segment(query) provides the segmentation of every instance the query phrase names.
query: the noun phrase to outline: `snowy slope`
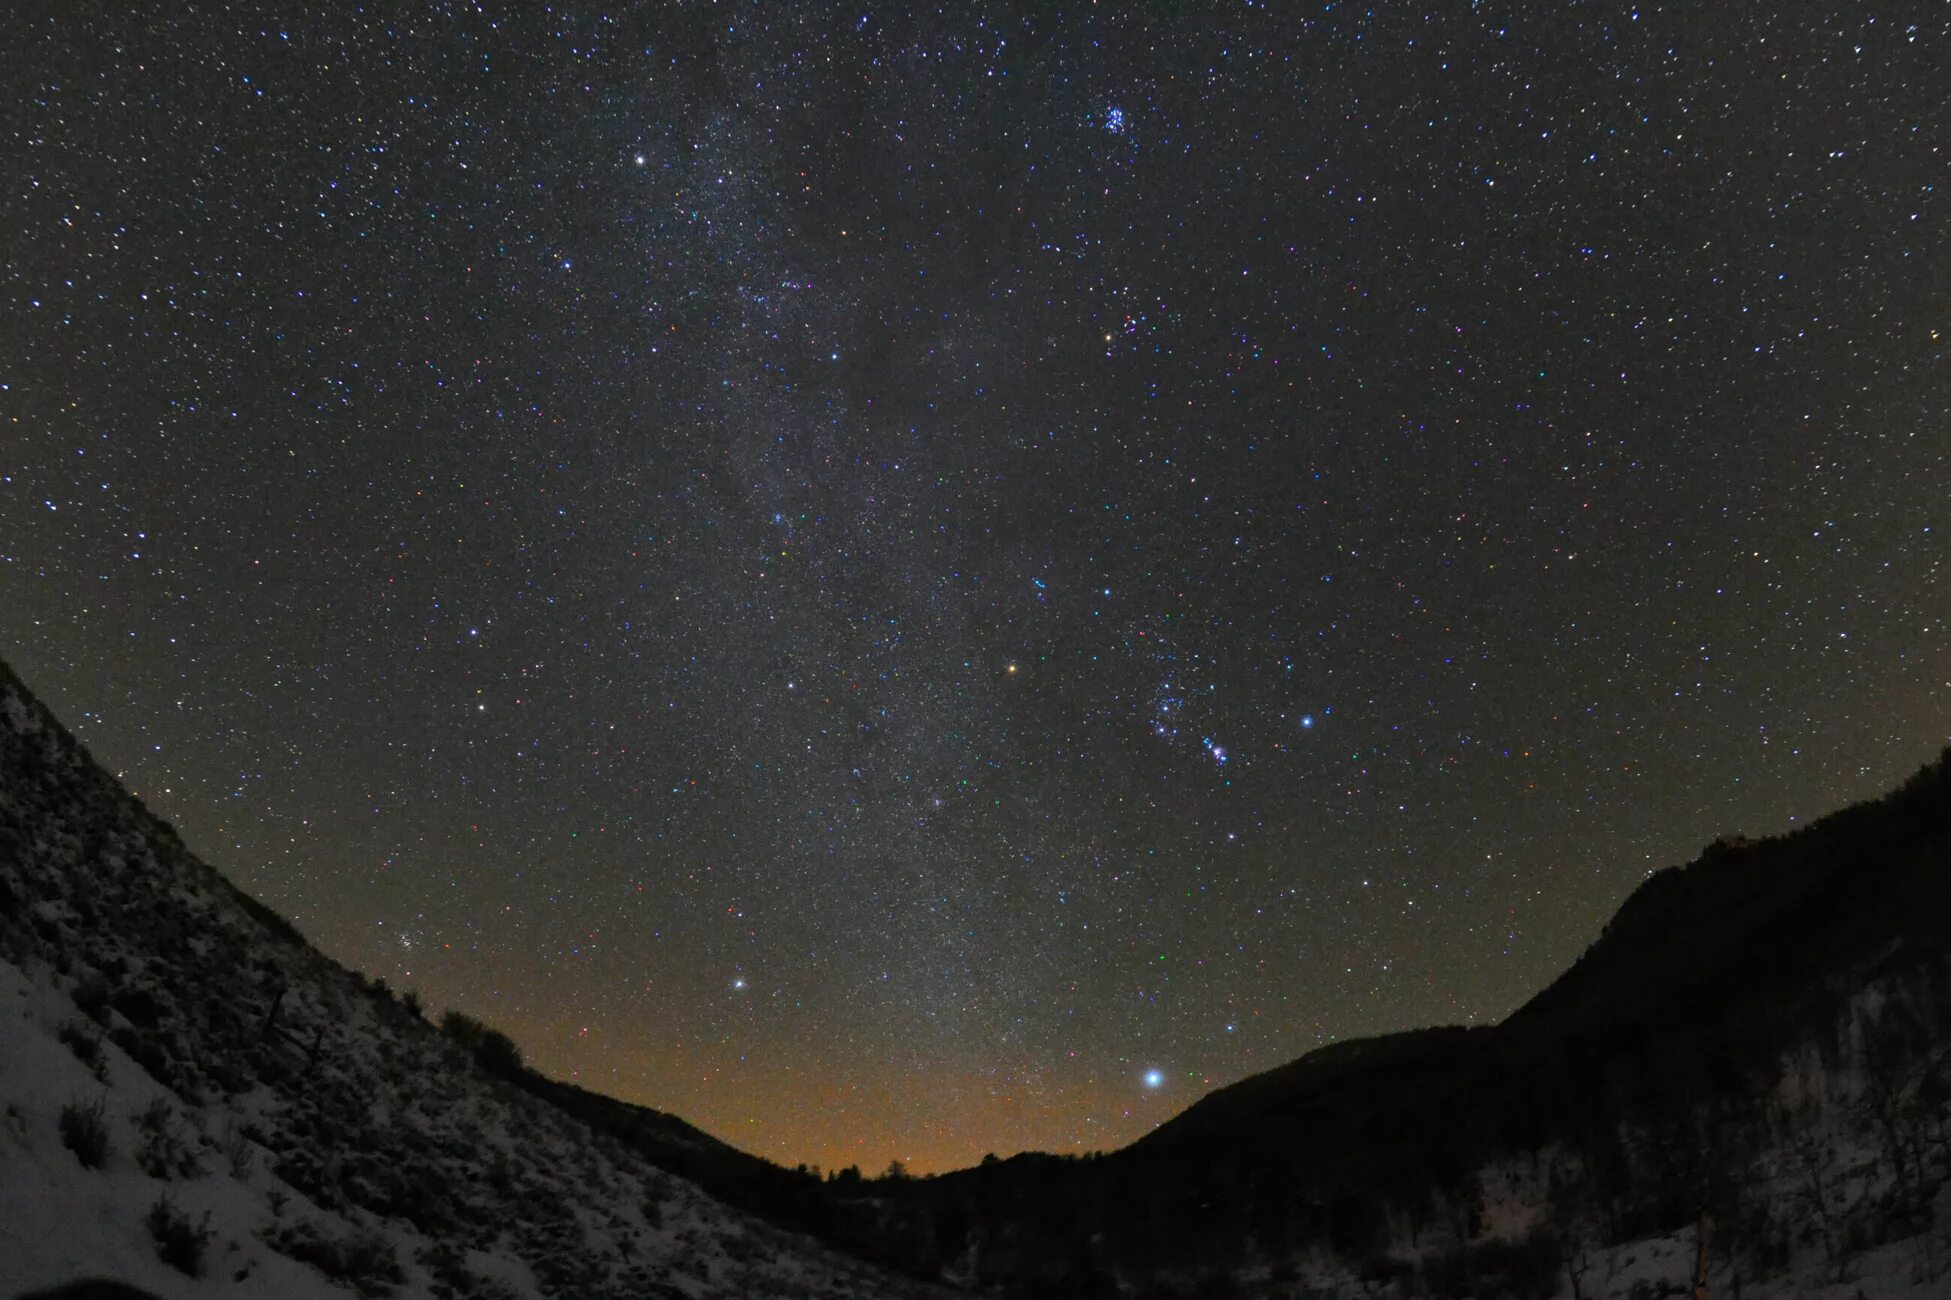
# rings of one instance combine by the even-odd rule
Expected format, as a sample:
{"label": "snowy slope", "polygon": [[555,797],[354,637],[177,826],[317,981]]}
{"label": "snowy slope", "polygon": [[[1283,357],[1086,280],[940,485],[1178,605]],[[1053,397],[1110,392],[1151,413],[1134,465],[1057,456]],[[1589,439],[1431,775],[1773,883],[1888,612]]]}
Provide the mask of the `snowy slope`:
{"label": "snowy slope", "polygon": [[[129,1281],[162,1296],[241,1295],[900,1297],[938,1294],[736,1213],[479,1065],[416,1013],[319,954],[271,913],[233,889],[96,766],[7,670],[0,666],[0,1297],[93,1275]],[[108,1148],[93,1168],[80,1157],[97,1126]],[[184,1266],[170,1264],[152,1217]]]}

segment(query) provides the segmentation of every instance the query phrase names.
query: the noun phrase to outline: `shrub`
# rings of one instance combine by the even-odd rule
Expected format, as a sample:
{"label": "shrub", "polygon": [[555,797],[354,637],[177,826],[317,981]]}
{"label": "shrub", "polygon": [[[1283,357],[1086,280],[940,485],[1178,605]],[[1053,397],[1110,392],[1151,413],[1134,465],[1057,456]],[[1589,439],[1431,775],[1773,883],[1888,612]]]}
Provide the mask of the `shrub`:
{"label": "shrub", "polygon": [[248,1126],[239,1126],[233,1118],[227,1121],[222,1140],[222,1150],[234,1176],[241,1180],[247,1179],[255,1164],[256,1148],[246,1130]]}
{"label": "shrub", "polygon": [[201,1221],[193,1221],[179,1210],[168,1197],[164,1195],[153,1204],[145,1221],[151,1235],[155,1241],[159,1258],[192,1278],[200,1276],[206,1247],[213,1235],[207,1211]]}
{"label": "shrub", "polygon": [[111,1031],[109,1038],[144,1069],[153,1079],[167,1087],[175,1083],[175,1074],[171,1060],[158,1036],[124,1025]]}
{"label": "shrub", "polygon": [[80,980],[72,991],[72,998],[78,1010],[97,1024],[106,1025],[109,1005],[110,989],[106,981],[100,977],[91,975]]}
{"label": "shrub", "polygon": [[331,1279],[347,1284],[366,1297],[384,1296],[405,1279],[392,1242],[374,1232],[360,1232],[341,1240],[333,1240],[311,1221],[300,1221],[279,1230],[266,1240],[270,1246],[291,1258],[310,1264]]}
{"label": "shrub", "polygon": [[59,1119],[59,1127],[63,1142],[70,1149],[85,1168],[101,1168],[105,1162],[111,1149],[105,1115],[106,1096],[88,1104],[72,1101],[64,1106]]}
{"label": "shrub", "polygon": [[106,1069],[101,1047],[102,1035],[99,1028],[80,1021],[70,1020],[61,1024],[57,1030],[57,1039],[68,1047],[76,1059],[88,1067],[98,1082],[106,1082]]}
{"label": "shrub", "polygon": [[134,1116],[139,1140],[135,1156],[138,1166],[151,1176],[160,1179],[195,1177],[202,1172],[195,1155],[177,1135],[170,1106],[162,1096],[156,1096],[146,1109]]}
{"label": "shrub", "polygon": [[433,1291],[435,1296],[464,1297],[468,1300],[519,1300],[519,1294],[500,1279],[475,1273],[466,1266],[466,1253],[460,1246],[448,1241],[436,1241],[421,1249],[417,1257],[434,1282]]}
{"label": "shrub", "polygon": [[524,1065],[519,1047],[508,1036],[457,1010],[450,1009],[443,1014],[439,1027],[448,1037],[469,1051],[480,1066],[491,1073],[506,1075],[519,1073]]}
{"label": "shrub", "polygon": [[161,1027],[164,1016],[164,1007],[155,994],[143,987],[127,987],[113,994],[109,999],[110,1005],[138,1030],[153,1031]]}
{"label": "shrub", "polygon": [[1461,1294],[1491,1294],[1523,1300],[1555,1296],[1562,1268],[1562,1254],[1556,1234],[1541,1228],[1518,1240],[1497,1239],[1480,1242],[1466,1250],[1452,1251],[1425,1261],[1425,1274],[1434,1291]]}

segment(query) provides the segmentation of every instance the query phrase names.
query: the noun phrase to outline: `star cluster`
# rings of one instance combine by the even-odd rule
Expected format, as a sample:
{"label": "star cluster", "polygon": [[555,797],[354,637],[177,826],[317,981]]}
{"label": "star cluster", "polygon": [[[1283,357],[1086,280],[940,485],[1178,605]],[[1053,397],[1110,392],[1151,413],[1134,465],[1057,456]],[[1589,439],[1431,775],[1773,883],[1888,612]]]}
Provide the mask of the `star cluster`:
{"label": "star cluster", "polygon": [[0,62],[0,652],[194,848],[344,961],[507,1029],[544,1070],[681,1115],[768,1158],[933,1170],[1021,1149],[1113,1148],[1206,1091],[1345,1036],[1504,1015],[1570,961],[1642,876],[1729,832],[1768,833],[1891,785],[1951,732],[1944,533],[1951,481],[1948,15],[1933,7],[1336,3],[1301,6],[954,5],[931,11],[754,4],[308,6],[278,19],[63,3],[16,20]]}

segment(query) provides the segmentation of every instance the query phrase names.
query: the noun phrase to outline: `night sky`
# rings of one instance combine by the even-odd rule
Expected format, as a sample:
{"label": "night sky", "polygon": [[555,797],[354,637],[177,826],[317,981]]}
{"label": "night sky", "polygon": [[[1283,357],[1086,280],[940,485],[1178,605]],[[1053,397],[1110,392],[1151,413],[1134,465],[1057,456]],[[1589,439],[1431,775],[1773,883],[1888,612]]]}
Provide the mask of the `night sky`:
{"label": "night sky", "polygon": [[1635,883],[1725,833],[1772,834],[1901,780],[1951,734],[1951,367],[1951,11],[1941,4],[1312,3],[952,4],[925,13],[812,4],[310,6],[61,4],[12,11],[0,63],[0,654],[196,850],[346,963],[506,1028],[543,1070],[676,1113],[776,1161],[940,1169],[1021,1149],[1113,1149],[1219,1086],[1349,1035],[1502,1017],[1576,957]]}

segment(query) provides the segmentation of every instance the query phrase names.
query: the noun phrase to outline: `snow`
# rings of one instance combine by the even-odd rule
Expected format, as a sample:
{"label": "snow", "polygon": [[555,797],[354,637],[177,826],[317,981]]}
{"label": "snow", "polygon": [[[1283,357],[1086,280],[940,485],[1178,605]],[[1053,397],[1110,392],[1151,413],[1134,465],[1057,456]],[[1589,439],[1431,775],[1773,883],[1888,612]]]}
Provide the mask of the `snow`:
{"label": "snow", "polygon": [[[166,1297],[331,1297],[342,1300],[345,1294],[317,1273],[256,1244],[255,1230],[272,1218],[263,1183],[218,1176],[162,1183],[137,1168],[132,1154],[138,1143],[131,1118],[148,1105],[159,1090],[112,1042],[101,1044],[109,1081],[105,1086],[56,1038],[57,1025],[76,1016],[70,1000],[34,983],[13,963],[0,960],[0,1099],[6,1122],[0,1145],[0,1292],[9,1295],[88,1277],[113,1277]],[[208,1213],[213,1234],[204,1278],[195,1281],[160,1261],[144,1220],[159,1196],[166,1193],[194,1220]],[[112,1146],[104,1169],[86,1170],[61,1140],[58,1121],[64,1105],[104,1100]],[[219,1168],[224,1162],[215,1150],[202,1152],[204,1165]]]}
{"label": "snow", "polygon": [[[405,1296],[750,1296],[830,1300],[941,1295],[736,1212],[537,1097],[483,1071],[467,1052],[399,1002],[279,930],[94,766],[0,673],[0,1127],[0,1297],[95,1276],[130,1283],[160,1296],[347,1297],[347,1244],[362,1243],[367,1292]],[[209,1235],[199,1278],[163,1262],[147,1221],[163,1196]],[[64,1108],[99,1104],[111,1144],[101,1168],[87,1168],[61,1136]],[[147,1138],[140,1116],[161,1106],[170,1143]]]}

